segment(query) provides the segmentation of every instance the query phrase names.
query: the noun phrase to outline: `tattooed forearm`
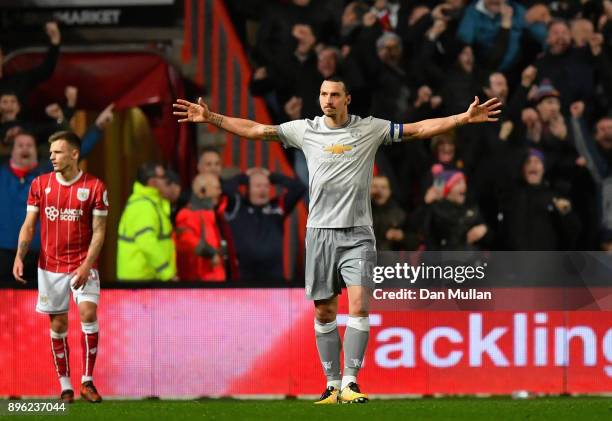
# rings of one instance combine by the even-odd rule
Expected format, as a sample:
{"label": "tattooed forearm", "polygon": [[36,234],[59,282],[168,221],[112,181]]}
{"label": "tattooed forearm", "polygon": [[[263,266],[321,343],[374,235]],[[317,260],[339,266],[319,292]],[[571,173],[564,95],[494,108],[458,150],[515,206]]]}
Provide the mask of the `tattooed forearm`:
{"label": "tattooed forearm", "polygon": [[91,268],[94,265],[101,251],[104,241],[104,235],[93,235],[88,251],[86,262]]}
{"label": "tattooed forearm", "polygon": [[17,254],[22,261],[26,256],[29,248],[30,241],[21,241],[18,246],[18,249]]}
{"label": "tattooed forearm", "polygon": [[38,214],[33,212],[29,212],[26,214],[26,218],[20,230],[18,240],[17,258],[23,260],[27,254],[29,249],[30,244],[33,239],[35,231],[36,222],[38,218]]}
{"label": "tattooed forearm", "polygon": [[263,140],[270,141],[275,141],[279,140],[278,131],[278,126],[267,126],[264,128],[263,139]]}
{"label": "tattooed forearm", "polygon": [[224,118],[225,117],[221,115],[216,113],[210,113],[209,119],[209,123],[214,125],[217,127],[221,128]]}
{"label": "tattooed forearm", "polygon": [[280,140],[278,136],[279,126],[271,126],[262,124],[251,120],[226,116],[215,113],[209,113],[206,119],[206,122],[232,134],[243,138],[255,140],[278,141]]}
{"label": "tattooed forearm", "polygon": [[93,221],[93,233],[86,259],[86,264],[91,267],[93,266],[98,258],[102,248],[104,242],[106,225],[106,217],[100,216],[94,216]]}

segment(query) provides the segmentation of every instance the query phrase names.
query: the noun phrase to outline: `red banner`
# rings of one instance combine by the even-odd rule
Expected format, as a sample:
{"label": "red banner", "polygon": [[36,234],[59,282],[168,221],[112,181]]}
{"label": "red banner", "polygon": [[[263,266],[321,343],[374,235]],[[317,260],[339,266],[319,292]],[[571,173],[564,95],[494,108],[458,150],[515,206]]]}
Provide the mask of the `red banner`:
{"label": "red banner", "polygon": [[[103,290],[99,312],[100,330],[99,354],[94,375],[98,387],[105,396],[138,397],[150,396],[185,397],[211,395],[274,394],[295,395],[320,393],[325,382],[314,342],[312,305],[299,289],[154,289],[150,290]],[[491,393],[507,394],[520,390],[542,393],[596,393],[612,391],[612,312],[416,312],[375,312],[370,315],[370,340],[363,368],[359,377],[365,391],[375,394]],[[34,312],[36,291],[0,290],[0,396],[55,396],[59,390],[50,350],[48,317]],[[80,326],[77,312],[73,305],[70,315],[69,341],[74,386],[80,381]],[[345,297],[341,297],[339,323],[342,336],[346,322]]]}

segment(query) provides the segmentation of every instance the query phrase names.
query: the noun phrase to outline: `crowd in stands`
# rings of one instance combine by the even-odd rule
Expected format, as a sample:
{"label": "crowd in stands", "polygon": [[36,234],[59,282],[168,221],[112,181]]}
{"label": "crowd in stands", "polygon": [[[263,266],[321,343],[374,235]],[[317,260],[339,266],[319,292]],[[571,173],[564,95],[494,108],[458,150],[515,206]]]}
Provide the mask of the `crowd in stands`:
{"label": "crowd in stands", "polygon": [[[117,256],[117,278],[124,281],[172,280],[218,282],[230,280],[242,282],[246,285],[286,285],[283,267],[283,245],[284,223],[306,191],[306,187],[299,179],[272,172],[264,168],[253,168],[228,178],[222,178],[222,163],[220,154],[216,149],[208,148],[201,152],[195,176],[189,189],[178,194],[171,194],[173,174],[160,163],[145,163],[138,170],[132,193],[122,213],[119,229]],[[271,196],[271,185],[277,186],[281,193]],[[172,206],[177,210],[172,218]]]}
{"label": "crowd in stands", "polygon": [[[378,249],[385,250],[415,249],[438,250],[587,250],[612,249],[612,214],[609,171],[612,155],[612,1],[604,1],[420,0],[331,1],[307,0],[267,1],[229,2],[254,68],[250,86],[251,94],[264,98],[277,123],[319,115],[317,89],[323,79],[337,74],[349,83],[352,99],[349,112],[364,116],[370,115],[401,123],[464,112],[476,95],[484,100],[498,96],[505,106],[498,122],[478,127],[467,126],[424,142],[410,142],[380,149],[371,193]],[[301,152],[292,152],[291,158],[302,181],[308,179]]]}
{"label": "crowd in stands", "polygon": [[[349,113],[404,123],[464,112],[474,99],[500,98],[504,105],[500,121],[476,127],[466,126],[428,140],[408,142],[379,149],[371,191],[374,226],[378,250],[612,250],[612,1],[570,0],[549,2],[500,0],[417,0],[333,1],[316,0],[238,1],[227,2],[254,69],[249,85],[250,94],[264,98],[275,123],[321,115],[317,97],[322,80],[337,75],[347,81],[352,97]],[[297,177],[291,178],[259,167],[229,177],[224,174],[220,149],[201,150],[197,170],[190,186],[182,189],[177,175],[163,163],[147,163],[138,168],[131,196],[123,209],[118,229],[117,279],[127,281],[157,280],[218,281],[237,280],[254,285],[283,284],[283,224],[300,200],[308,201],[308,172],[302,152],[286,150]],[[44,147],[49,133],[65,128],[78,105],[77,88],[65,86],[65,97],[46,107],[47,120],[32,120],[24,104],[27,93],[53,74],[62,38],[56,23],[46,25],[50,44],[44,63],[28,71],[6,77],[0,72],[0,198],[0,278],[10,278],[29,185],[35,176],[51,170]],[[112,119],[112,105],[105,109],[83,138],[84,157],[102,137],[102,130]],[[34,280],[38,244],[33,241],[26,276]]]}

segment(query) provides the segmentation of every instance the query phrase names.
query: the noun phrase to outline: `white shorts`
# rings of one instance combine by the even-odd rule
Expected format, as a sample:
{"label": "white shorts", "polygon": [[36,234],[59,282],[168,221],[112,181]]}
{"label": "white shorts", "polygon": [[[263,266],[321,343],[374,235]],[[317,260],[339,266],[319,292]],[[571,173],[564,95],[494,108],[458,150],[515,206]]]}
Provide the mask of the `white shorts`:
{"label": "white shorts", "polygon": [[36,307],[36,311],[40,313],[51,314],[58,314],[67,313],[69,309],[69,300],[70,290],[72,290],[73,298],[77,304],[83,301],[89,301],[98,304],[100,293],[100,285],[99,274],[96,269],[91,269],[89,277],[85,285],[77,290],[72,288],[71,281],[75,273],[57,273],[51,272],[38,268],[38,299]]}

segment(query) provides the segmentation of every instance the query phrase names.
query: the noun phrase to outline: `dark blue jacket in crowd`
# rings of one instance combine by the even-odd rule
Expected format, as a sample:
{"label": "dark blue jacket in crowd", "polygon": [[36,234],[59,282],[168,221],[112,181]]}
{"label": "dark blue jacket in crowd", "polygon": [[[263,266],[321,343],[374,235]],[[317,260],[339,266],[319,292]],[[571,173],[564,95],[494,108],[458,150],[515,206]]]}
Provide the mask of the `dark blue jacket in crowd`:
{"label": "dark blue jacket in crowd", "polygon": [[[491,54],[501,30],[501,13],[493,17],[485,10],[482,1],[476,0],[467,7],[459,26],[457,35],[460,40],[475,47],[483,55]],[[545,24],[537,22],[529,25],[525,20],[526,8],[512,0],[507,2],[513,8],[512,24],[508,36],[506,51],[498,70],[507,70],[514,62],[520,51],[520,43],[522,34],[526,31],[537,41],[543,45],[547,35],[547,30]]]}
{"label": "dark blue jacket in crowd", "polygon": [[[25,219],[27,202],[30,186],[33,180],[38,176],[45,173],[51,172],[53,169],[50,159],[44,158],[37,167],[32,170],[23,178],[19,178],[11,171],[9,162],[0,165],[0,196],[2,199],[2,204],[0,207],[0,249],[17,250],[18,238],[21,227]],[[83,157],[90,153],[95,145],[102,137],[102,131],[95,126],[84,135],[81,151],[81,156]],[[37,252],[40,250],[40,245],[39,224],[37,223],[34,237],[30,245],[30,250]]]}
{"label": "dark blue jacket in crowd", "polygon": [[226,215],[232,229],[233,237],[240,267],[240,281],[255,281],[259,283],[279,282],[283,280],[283,248],[284,222],[306,191],[306,187],[298,178],[291,178],[274,172],[270,176],[270,182],[284,189],[282,193],[263,206],[255,206],[249,202],[248,197],[237,193],[240,184],[248,184],[248,176],[241,174],[228,181],[224,186],[224,191],[227,195],[229,200]]}

